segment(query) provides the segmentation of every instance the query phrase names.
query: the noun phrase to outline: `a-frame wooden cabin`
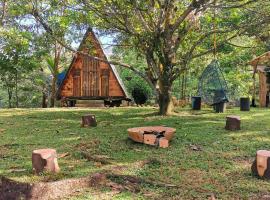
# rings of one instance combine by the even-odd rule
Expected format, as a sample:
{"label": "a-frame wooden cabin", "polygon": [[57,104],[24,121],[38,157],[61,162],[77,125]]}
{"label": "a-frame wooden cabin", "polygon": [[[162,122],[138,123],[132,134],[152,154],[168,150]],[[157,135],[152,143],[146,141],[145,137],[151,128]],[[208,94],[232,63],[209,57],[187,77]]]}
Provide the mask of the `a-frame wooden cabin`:
{"label": "a-frame wooden cabin", "polygon": [[105,105],[115,106],[119,106],[123,100],[131,101],[126,91],[122,81],[119,76],[114,66],[106,62],[97,60],[86,55],[89,55],[100,58],[103,60],[107,61],[107,58],[101,46],[92,29],[88,29],[78,49],[78,52],[84,52],[82,53],[78,53],[74,56],[71,64],[62,82],[59,87],[58,92],[58,99],[64,99],[72,103],[73,106],[76,100],[104,100]]}
{"label": "a-frame wooden cabin", "polygon": [[260,107],[269,107],[270,101],[270,51],[269,51],[260,56],[255,58],[251,61],[248,63],[253,66],[254,75],[253,73],[254,81],[254,85],[255,83],[255,73],[258,73],[259,75],[259,99]]}

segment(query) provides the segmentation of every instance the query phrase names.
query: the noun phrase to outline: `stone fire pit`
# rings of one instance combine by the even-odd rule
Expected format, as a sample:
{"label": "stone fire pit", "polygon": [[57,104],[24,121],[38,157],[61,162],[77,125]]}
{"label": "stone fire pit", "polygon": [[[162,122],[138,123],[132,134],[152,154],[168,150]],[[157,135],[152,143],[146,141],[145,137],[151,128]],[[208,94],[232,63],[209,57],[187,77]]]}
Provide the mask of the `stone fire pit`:
{"label": "stone fire pit", "polygon": [[169,142],[172,138],[174,135],[176,131],[176,129],[168,127],[160,126],[150,126],[146,127],[137,127],[128,129],[129,138],[136,142],[143,143],[151,145],[155,145],[160,147],[165,148],[169,146]]}

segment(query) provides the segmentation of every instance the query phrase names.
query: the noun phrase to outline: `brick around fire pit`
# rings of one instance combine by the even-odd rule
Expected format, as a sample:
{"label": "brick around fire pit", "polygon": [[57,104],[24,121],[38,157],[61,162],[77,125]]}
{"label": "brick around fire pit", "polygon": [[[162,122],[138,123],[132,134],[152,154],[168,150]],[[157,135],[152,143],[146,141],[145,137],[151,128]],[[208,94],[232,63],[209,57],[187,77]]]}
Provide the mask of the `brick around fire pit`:
{"label": "brick around fire pit", "polygon": [[158,126],[150,126],[148,127],[140,127],[132,128],[128,129],[129,138],[136,142],[142,143],[150,145],[155,145],[163,148],[167,148],[169,146],[169,142],[172,138],[174,135],[176,131],[176,129],[168,127]]}

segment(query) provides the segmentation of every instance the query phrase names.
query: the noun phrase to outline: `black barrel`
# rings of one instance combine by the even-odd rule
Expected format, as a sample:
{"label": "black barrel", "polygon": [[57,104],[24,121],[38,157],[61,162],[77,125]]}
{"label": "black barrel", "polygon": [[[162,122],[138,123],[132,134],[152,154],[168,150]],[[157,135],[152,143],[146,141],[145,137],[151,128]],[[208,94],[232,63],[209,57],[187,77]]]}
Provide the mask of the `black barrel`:
{"label": "black barrel", "polygon": [[216,113],[221,113],[225,112],[226,108],[226,102],[219,102],[221,103],[217,103],[213,105],[214,109]]}
{"label": "black barrel", "polygon": [[240,111],[250,111],[250,98],[248,97],[244,97],[240,98]]}
{"label": "black barrel", "polygon": [[201,110],[201,97],[199,96],[193,96],[192,99],[192,110]]}

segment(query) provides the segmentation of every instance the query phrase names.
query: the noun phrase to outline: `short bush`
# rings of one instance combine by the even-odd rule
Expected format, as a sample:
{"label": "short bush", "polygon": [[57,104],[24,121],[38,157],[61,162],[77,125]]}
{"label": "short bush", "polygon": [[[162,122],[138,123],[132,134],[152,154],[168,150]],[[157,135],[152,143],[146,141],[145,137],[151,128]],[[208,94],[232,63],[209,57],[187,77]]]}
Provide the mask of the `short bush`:
{"label": "short bush", "polygon": [[147,94],[147,90],[146,92],[143,88],[138,87],[134,87],[132,91],[132,96],[134,100],[137,105],[141,105],[145,104],[148,98]]}

